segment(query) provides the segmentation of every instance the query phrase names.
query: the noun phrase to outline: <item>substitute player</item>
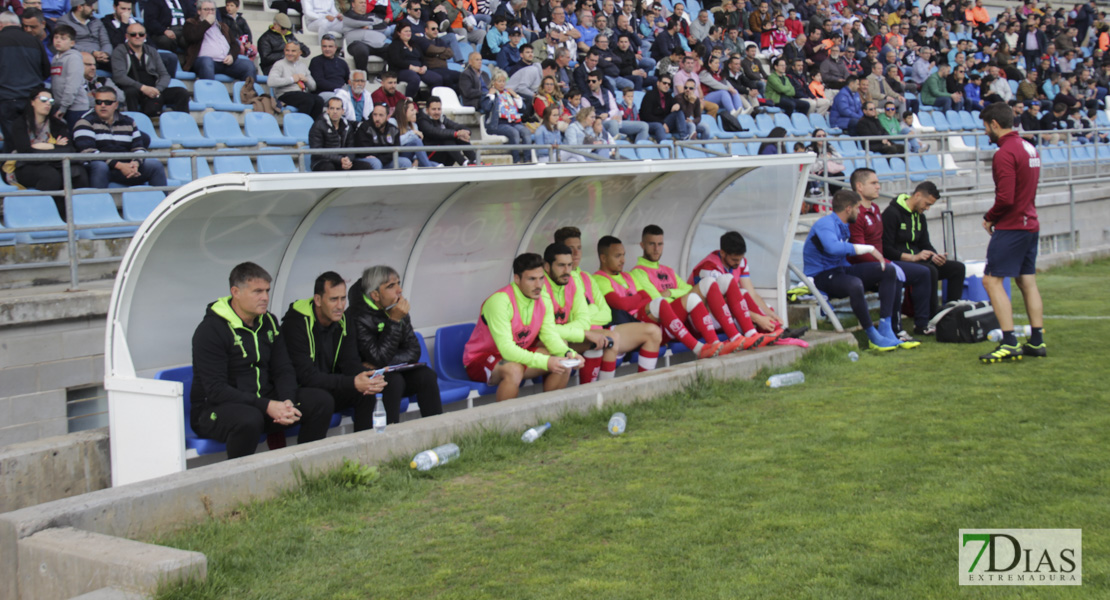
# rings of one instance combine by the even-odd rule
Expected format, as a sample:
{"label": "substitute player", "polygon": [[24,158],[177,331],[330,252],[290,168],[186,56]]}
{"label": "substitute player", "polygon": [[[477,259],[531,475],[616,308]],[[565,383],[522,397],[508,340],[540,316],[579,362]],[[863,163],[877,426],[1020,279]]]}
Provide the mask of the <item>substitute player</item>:
{"label": "substitute player", "polygon": [[664,242],[663,231],[658,225],[648,225],[643,228],[640,246],[643,253],[630,273],[638,286],[654,298],[660,297],[671,300],[677,315],[688,311],[689,321],[703,336],[706,341],[718,339],[713,319],[717,320],[729,339],[722,346],[720,354],[725,355],[741,348],[748,349],[763,341],[762,337],[745,338],[738,330],[720,289],[707,282],[703,291],[706,299],[703,304],[701,296],[694,292],[694,287],[679,278],[673,268],[660,264]]}
{"label": "substitute player", "polygon": [[[979,357],[985,363],[1019,360],[1024,356],[1047,357],[1043,335],[1043,304],[1035,279],[1039,234],[1039,224],[1035,203],[1041,163],[1036,148],[1013,131],[1013,114],[1008,104],[997,102],[986,107],[981,114],[988,137],[999,146],[993,159],[992,172],[996,188],[994,206],[984,215],[983,226],[990,236],[983,282],[1004,336],[996,350]],[[1031,326],[1031,334],[1025,346],[1019,346],[1015,336],[1011,302],[1003,286],[1004,277],[1013,277],[1022,293]]]}
{"label": "substitute player", "polygon": [[[562,389],[567,385],[571,370],[582,363],[578,355],[566,345],[555,330],[554,313],[550,300],[544,292],[545,275],[542,256],[526,252],[513,260],[513,283],[498,290],[483,302],[479,320],[463,351],[463,363],[471,379],[497,387],[497,402],[517,397],[522,380],[544,376],[544,391]],[[566,358],[578,364],[564,364]]]}
{"label": "substitute player", "polygon": [[[625,253],[623,243],[615,236],[604,236],[597,242],[600,268],[595,274],[598,291],[612,310],[614,324],[622,324],[636,321],[658,323],[668,338],[682,342],[700,358],[716,357],[721,351],[722,343],[716,340],[715,332],[703,343],[698,341],[687,329],[683,322],[687,312],[681,305],[681,301],[668,302],[653,288],[657,296],[653,298],[648,291],[641,289],[630,274],[624,271]],[[676,308],[680,310],[683,318],[679,318]]]}

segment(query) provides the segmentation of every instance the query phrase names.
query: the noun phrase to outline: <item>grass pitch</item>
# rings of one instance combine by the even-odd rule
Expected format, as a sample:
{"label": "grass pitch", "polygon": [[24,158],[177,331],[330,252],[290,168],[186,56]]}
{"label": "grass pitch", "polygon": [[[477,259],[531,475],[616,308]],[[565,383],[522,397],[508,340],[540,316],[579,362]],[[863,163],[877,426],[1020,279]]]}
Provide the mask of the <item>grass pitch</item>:
{"label": "grass pitch", "polygon": [[[1110,261],[1055,270],[1038,277],[1048,315],[1104,319],[1047,319],[1048,359],[986,366],[976,360],[994,344],[954,345],[926,341],[919,349],[885,354],[862,352],[858,363],[847,360],[848,346],[817,348],[796,365],[807,377],[806,384],[772,391],[762,381],[705,382],[659,401],[627,407],[628,433],[614,438],[604,430],[610,412],[561,419],[533,446],[492,432],[459,440],[461,460],[421,475],[407,469],[407,457],[382,466],[380,478],[369,486],[345,487],[338,473],[311,479],[300,489],[155,541],[208,555],[208,581],[163,591],[159,598],[864,598],[1110,598],[1108,380]],[[1079,588],[958,588],[957,548],[959,528],[1083,528],[1083,586]],[[1015,308],[1024,311],[1015,287]]]}

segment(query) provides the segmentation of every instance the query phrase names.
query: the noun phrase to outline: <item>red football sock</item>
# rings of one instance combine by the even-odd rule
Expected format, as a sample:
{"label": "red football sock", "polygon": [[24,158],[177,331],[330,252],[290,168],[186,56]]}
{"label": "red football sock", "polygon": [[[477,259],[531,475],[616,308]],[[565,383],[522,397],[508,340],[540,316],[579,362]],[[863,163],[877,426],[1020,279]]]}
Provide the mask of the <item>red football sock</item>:
{"label": "red football sock", "polygon": [[745,292],[740,288],[736,277],[734,277],[728,287],[725,296],[728,305],[732,315],[742,332],[747,337],[756,333],[756,328],[750,316],[749,308],[750,304],[745,300]]}
{"label": "red football sock", "polygon": [[598,380],[605,380],[614,378],[616,367],[616,360],[612,361],[604,361],[600,363],[600,369],[598,377]]}
{"label": "red football sock", "polygon": [[692,323],[694,327],[700,334],[706,343],[711,343],[719,341],[717,332],[712,323],[712,319],[703,302],[698,302],[690,312],[688,321]]}
{"label": "red football sock", "polygon": [[[583,353],[584,366],[579,369],[579,384],[586,384],[594,381],[598,378],[599,370],[602,364],[602,351],[598,350],[590,350]],[[595,352],[597,356],[592,356]]]}
{"label": "red football sock", "polygon": [[[691,350],[696,351],[700,349],[700,345],[696,338],[689,332],[677,315],[671,303],[665,301],[659,303],[660,323],[665,333],[669,335],[672,339],[679,341],[685,345]],[[682,315],[685,316],[685,310]]]}
{"label": "red football sock", "polygon": [[660,352],[659,350],[653,352],[644,350],[641,348],[639,351],[638,368],[638,372],[643,372],[653,370],[656,368],[657,362]]}
{"label": "red football sock", "polygon": [[704,304],[707,305],[709,310],[717,320],[727,337],[731,340],[735,339],[741,336],[732,317],[731,312],[718,286],[715,283],[708,286]]}

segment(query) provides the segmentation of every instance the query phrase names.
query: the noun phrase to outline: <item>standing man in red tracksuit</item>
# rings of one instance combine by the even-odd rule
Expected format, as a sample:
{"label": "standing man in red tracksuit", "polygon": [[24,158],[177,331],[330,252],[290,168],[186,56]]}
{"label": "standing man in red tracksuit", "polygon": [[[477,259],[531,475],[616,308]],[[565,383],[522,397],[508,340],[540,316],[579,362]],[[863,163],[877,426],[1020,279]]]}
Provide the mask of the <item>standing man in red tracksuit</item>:
{"label": "standing man in red tracksuit", "polygon": [[[990,298],[1004,336],[996,350],[979,357],[985,363],[1019,360],[1024,356],[1045,357],[1047,353],[1043,337],[1043,306],[1035,278],[1039,231],[1035,200],[1041,164],[1036,148],[1013,131],[1013,112],[1006,103],[998,102],[987,106],[981,114],[987,134],[999,148],[994,157],[992,169],[996,190],[994,206],[984,215],[983,227],[991,236],[987,251],[987,260],[983,284]],[[1019,346],[1014,331],[1011,302],[1003,286],[1004,277],[1013,277],[1022,292],[1031,327],[1031,334],[1024,346]]]}

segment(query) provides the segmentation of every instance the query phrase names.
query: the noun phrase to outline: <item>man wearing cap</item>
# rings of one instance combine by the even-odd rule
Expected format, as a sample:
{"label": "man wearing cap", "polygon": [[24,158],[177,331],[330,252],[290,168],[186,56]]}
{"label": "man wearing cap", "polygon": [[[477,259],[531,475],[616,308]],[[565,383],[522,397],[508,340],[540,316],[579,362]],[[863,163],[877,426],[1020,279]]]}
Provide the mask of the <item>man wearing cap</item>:
{"label": "man wearing cap", "polygon": [[59,18],[57,23],[69,25],[76,32],[75,49],[81,52],[89,52],[94,56],[99,68],[110,69],[110,55],[113,47],[102,22],[93,16],[97,0],[75,0],[70,10]]}
{"label": "man wearing cap", "polygon": [[216,9],[214,0],[200,0],[197,7],[197,18],[187,19],[184,29],[184,37],[188,45],[185,68],[196,73],[199,79],[214,79],[216,74],[222,74],[241,81],[255,75],[255,65],[249,60],[240,56],[240,43],[230,33],[228,26],[224,23],[216,21]]}
{"label": "man wearing cap", "polygon": [[287,14],[279,13],[274,17],[273,24],[258,38],[258,50],[260,62],[261,72],[268,75],[273,65],[284,58],[285,45],[290,42],[297,42],[300,46],[302,58],[310,56],[310,50],[307,46],[296,39],[292,32],[292,24]]}
{"label": "man wearing cap", "polygon": [[505,71],[511,76],[520,67],[521,55],[520,51],[522,31],[517,27],[513,27],[508,30],[509,39],[508,43],[501,44],[500,48],[495,58],[498,67]]}

